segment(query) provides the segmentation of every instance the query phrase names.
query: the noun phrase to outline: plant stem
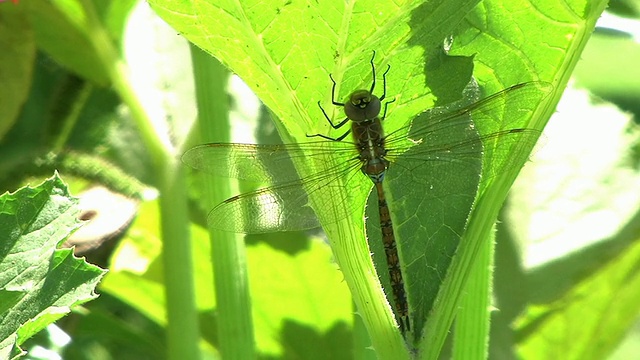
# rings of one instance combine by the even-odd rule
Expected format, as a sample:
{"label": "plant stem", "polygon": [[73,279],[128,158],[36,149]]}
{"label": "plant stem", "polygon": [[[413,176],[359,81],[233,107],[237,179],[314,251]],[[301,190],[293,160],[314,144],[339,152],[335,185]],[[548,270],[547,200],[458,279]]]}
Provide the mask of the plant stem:
{"label": "plant stem", "polygon": [[[211,244],[211,259],[214,270],[219,348],[223,359],[255,359],[255,342],[253,336],[253,329],[245,250],[242,235],[217,231],[209,229]],[[229,102],[226,87],[229,74],[225,67],[212,57],[191,44],[191,50],[198,108],[198,123],[202,142],[230,142]],[[208,177],[201,182],[203,186],[204,204],[209,208],[232,196],[231,179],[213,179]]]}
{"label": "plant stem", "polygon": [[168,324],[167,331],[167,359],[200,359],[198,343],[200,338],[194,291],[193,274],[193,264],[191,244],[189,237],[187,198],[184,172],[177,160],[168,164],[164,171],[159,185],[160,197],[161,226],[163,243],[163,260]]}
{"label": "plant stem", "polygon": [[193,283],[193,269],[191,245],[189,241],[188,213],[186,204],[187,198],[184,176],[179,162],[174,155],[174,148],[167,135],[155,126],[129,81],[128,70],[102,24],[91,1],[81,0],[86,17],[86,30],[109,75],[115,90],[130,109],[133,120],[152,159],[155,172],[158,176],[157,185],[160,195],[161,232],[163,243],[163,253],[162,257],[164,268],[167,315],[167,359],[200,359],[198,343],[200,339]]}
{"label": "plant stem", "polygon": [[494,241],[482,241],[480,250],[472,266],[473,268],[466,286],[466,290],[461,300],[460,308],[457,314],[456,319],[454,336],[453,359],[486,359],[488,354],[490,322],[490,297],[492,285]]}

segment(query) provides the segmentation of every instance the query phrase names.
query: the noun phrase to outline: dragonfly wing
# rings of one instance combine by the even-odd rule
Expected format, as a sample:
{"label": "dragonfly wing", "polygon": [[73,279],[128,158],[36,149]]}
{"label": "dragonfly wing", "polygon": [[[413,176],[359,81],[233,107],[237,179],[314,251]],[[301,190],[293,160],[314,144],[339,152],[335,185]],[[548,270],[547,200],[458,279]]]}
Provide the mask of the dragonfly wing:
{"label": "dragonfly wing", "polygon": [[299,147],[288,147],[281,145],[260,145],[225,143],[212,143],[196,146],[186,151],[182,157],[182,161],[190,167],[218,176],[241,179],[250,181],[274,183],[274,173],[279,175],[278,181],[284,182],[296,179],[298,176],[291,161],[292,157],[300,156]]}
{"label": "dragonfly wing", "polygon": [[[390,134],[387,143],[395,144],[402,141],[402,134],[406,134],[420,145],[415,145],[402,156],[402,166],[409,168],[424,166],[426,162],[438,161],[443,162],[460,162],[470,164],[475,164],[479,156],[483,156],[483,178],[490,178],[502,172],[506,167],[522,163],[540,135],[540,131],[517,126],[525,126],[538,100],[550,92],[552,86],[543,82],[530,82],[516,85],[465,107],[452,111],[446,107],[433,109],[423,113],[414,119],[410,128],[406,127]],[[401,150],[391,155],[398,157],[407,147],[397,146]],[[492,133],[483,132],[482,128],[496,131]]]}
{"label": "dragonfly wing", "polygon": [[[403,174],[401,176],[421,185],[430,192],[438,191],[440,187],[448,188],[449,181],[467,178],[466,171],[479,174],[481,170],[483,145],[479,134],[472,121],[468,115],[461,115],[446,122],[446,126],[429,128],[432,131],[419,134],[419,141],[408,149],[400,147],[391,149],[388,154],[388,158],[394,162],[388,171],[393,178],[396,171]],[[414,124],[429,121],[429,119],[426,112],[414,119]]]}
{"label": "dragonfly wing", "polygon": [[[357,203],[353,198],[359,193],[354,190],[360,186],[367,186],[367,179],[361,174],[355,172],[357,163],[346,166],[342,164],[311,176],[304,179],[262,189],[232,197],[214,208],[209,214],[207,221],[210,227],[220,230],[241,233],[265,233],[279,231],[287,231],[304,230],[319,227],[320,223],[312,205],[322,214],[322,219],[325,224],[336,222],[353,213],[358,207]],[[351,174],[356,178],[349,182],[337,181],[342,177]]]}
{"label": "dragonfly wing", "polygon": [[207,220],[209,226],[215,229],[239,233],[265,233],[279,231],[287,231],[311,229],[320,226],[313,210],[309,204],[307,192],[300,186],[281,186],[261,189],[233,197],[216,206],[209,214]]}
{"label": "dragonfly wing", "polygon": [[182,161],[190,167],[218,176],[272,184],[284,183],[293,181],[299,178],[293,163],[294,159],[307,161],[311,158],[326,156],[338,152],[353,151],[353,144],[323,141],[297,144],[264,145],[229,143],[214,143],[199,145],[187,150],[182,157]]}
{"label": "dragonfly wing", "polygon": [[453,104],[428,110],[417,116],[409,126],[398,130],[387,137],[399,138],[403,135],[415,140],[420,140],[426,135],[437,133],[445,134],[457,131],[469,123],[468,118],[472,117],[474,125],[482,136],[488,134],[511,129],[525,127],[530,116],[541,98],[545,97],[552,91],[552,85],[545,82],[527,82],[510,87],[476,102],[463,107],[458,103]]}
{"label": "dragonfly wing", "polygon": [[[425,137],[426,143],[414,146],[400,156],[396,155],[393,159],[403,167],[410,169],[416,169],[431,162],[437,162],[448,163],[452,162],[469,164],[474,163],[478,159],[494,162],[494,170],[492,170],[491,176],[499,175],[499,170],[522,161],[522,152],[528,152],[535,144],[541,133],[540,131],[533,129],[511,129],[483,136],[456,141],[437,139],[437,137]],[[464,134],[466,130],[462,129],[458,134]],[[483,173],[483,177],[490,175]],[[439,141],[429,141],[430,140],[441,140]]]}

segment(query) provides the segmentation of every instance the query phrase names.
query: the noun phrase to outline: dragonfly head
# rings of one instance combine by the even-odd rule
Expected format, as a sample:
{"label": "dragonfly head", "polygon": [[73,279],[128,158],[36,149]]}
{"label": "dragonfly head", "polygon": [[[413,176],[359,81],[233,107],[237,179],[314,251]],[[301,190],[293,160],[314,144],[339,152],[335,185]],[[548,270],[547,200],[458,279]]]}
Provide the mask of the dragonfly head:
{"label": "dragonfly head", "polygon": [[366,90],[358,90],[349,95],[349,101],[346,102],[344,106],[346,116],[351,120],[357,122],[374,119],[379,115],[381,108],[381,102],[377,96]]}

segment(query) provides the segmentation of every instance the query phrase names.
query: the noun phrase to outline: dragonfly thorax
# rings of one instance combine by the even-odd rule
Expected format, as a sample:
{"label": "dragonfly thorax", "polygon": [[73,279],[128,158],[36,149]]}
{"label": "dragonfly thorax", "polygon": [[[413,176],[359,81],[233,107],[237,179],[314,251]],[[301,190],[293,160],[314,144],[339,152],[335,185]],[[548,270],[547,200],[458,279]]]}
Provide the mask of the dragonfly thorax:
{"label": "dragonfly thorax", "polygon": [[379,118],[376,117],[371,120],[353,121],[351,130],[359,153],[359,158],[362,164],[361,171],[371,179],[375,183],[382,182],[385,172],[389,165],[389,161],[386,159],[387,151],[385,147],[385,140],[383,134],[383,129]]}
{"label": "dragonfly thorax", "polygon": [[365,90],[358,90],[349,95],[349,100],[344,105],[345,114],[351,121],[357,122],[374,119],[379,115],[381,108],[381,103],[380,99],[369,91]]}

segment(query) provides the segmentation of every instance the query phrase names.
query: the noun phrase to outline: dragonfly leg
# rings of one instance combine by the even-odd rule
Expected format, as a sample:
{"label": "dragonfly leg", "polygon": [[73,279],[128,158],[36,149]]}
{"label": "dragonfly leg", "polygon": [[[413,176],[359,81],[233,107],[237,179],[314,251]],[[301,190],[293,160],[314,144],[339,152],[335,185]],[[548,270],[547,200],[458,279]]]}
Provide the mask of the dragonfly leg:
{"label": "dragonfly leg", "polygon": [[384,120],[386,117],[388,105],[396,101],[395,97],[393,100],[389,101],[384,104],[384,109],[383,114],[381,118],[381,120]]}
{"label": "dragonfly leg", "polygon": [[376,52],[373,49],[373,55],[370,61],[370,62],[372,69],[372,76],[373,80],[369,93],[371,93],[372,94],[375,88],[376,79],[375,70],[374,60]]}
{"label": "dragonfly leg", "polygon": [[[373,80],[372,85],[369,92],[372,95],[375,89],[376,79],[375,67],[374,62],[375,54],[376,54],[374,49],[373,51],[373,55],[370,62],[371,63]],[[386,70],[383,74],[383,93],[381,97],[378,99],[381,101],[385,99],[386,93],[386,76],[390,69],[390,65],[389,64]]]}
{"label": "dragonfly leg", "polygon": [[[375,55],[376,53],[374,49],[373,51],[373,55],[370,61],[370,62],[372,69],[372,77],[373,79],[371,87],[369,93],[372,95],[375,89],[376,79],[376,75],[374,61]],[[386,76],[390,69],[390,65],[389,64],[386,70],[383,74],[383,93],[381,97],[378,99],[381,101],[385,99],[386,93]]]}
{"label": "dragonfly leg", "polygon": [[[381,101],[383,101],[385,99],[386,95],[386,76],[387,74],[390,70],[390,66],[389,64],[386,70],[383,74],[383,91],[382,96],[378,99]],[[373,92],[373,89],[372,90]]]}
{"label": "dragonfly leg", "polygon": [[346,118],[342,121],[339,123],[334,125],[330,118],[327,114],[323,107],[321,106],[320,101],[318,101],[318,105],[320,108],[326,119],[329,123],[333,129],[338,129],[345,125],[349,120],[350,119]]}
{"label": "dragonfly leg", "polygon": [[329,76],[333,84],[332,87],[332,104],[336,106],[340,106],[344,107],[346,105],[343,103],[337,102],[335,99],[335,91],[337,84],[335,80],[333,78],[331,74],[329,74]]}
{"label": "dragonfly leg", "polygon": [[341,141],[351,133],[351,129],[349,129],[349,130],[339,137],[338,138],[334,138],[321,134],[314,134],[312,135],[306,134],[306,137],[310,137],[308,138],[315,137],[319,137],[327,140],[334,141]]}

